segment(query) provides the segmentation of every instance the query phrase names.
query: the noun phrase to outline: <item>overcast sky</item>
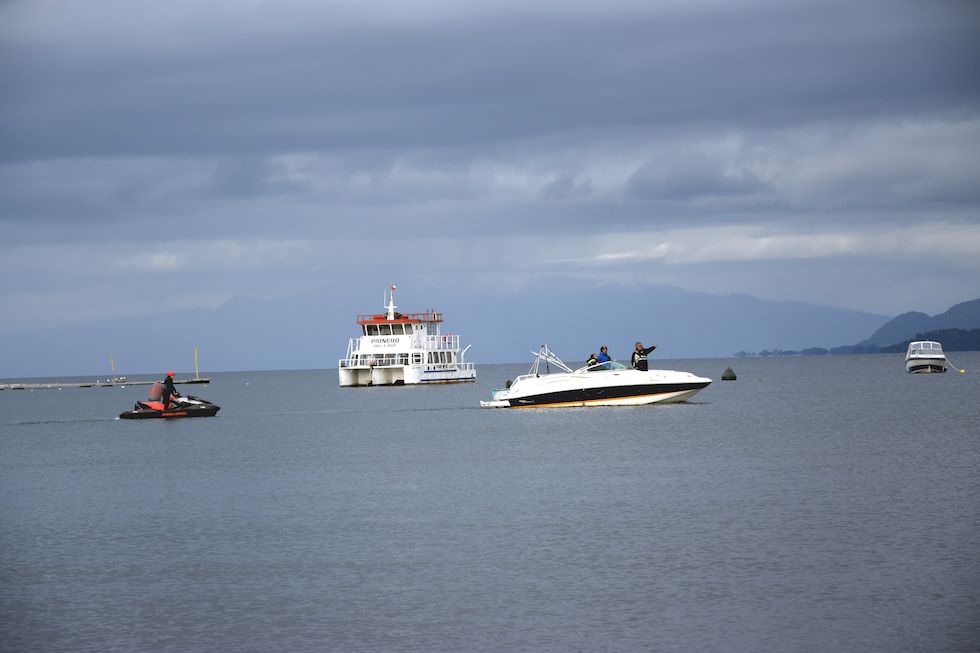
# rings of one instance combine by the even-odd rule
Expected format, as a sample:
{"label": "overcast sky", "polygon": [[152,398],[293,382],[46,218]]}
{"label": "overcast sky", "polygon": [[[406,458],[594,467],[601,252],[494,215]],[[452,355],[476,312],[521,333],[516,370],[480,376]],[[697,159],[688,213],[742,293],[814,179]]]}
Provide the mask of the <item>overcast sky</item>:
{"label": "overcast sky", "polygon": [[602,301],[597,284],[670,284],[693,290],[795,300],[893,315],[911,309],[935,313],[980,294],[980,8],[973,0],[722,1],[269,1],[16,0],[0,3],[0,307],[4,329],[46,326],[200,306],[216,307],[234,296],[276,297],[320,286],[363,287],[366,305],[339,308],[350,313],[378,308],[380,289],[391,282],[423,288],[437,306],[439,287],[506,290],[543,276],[582,280],[584,306]]}

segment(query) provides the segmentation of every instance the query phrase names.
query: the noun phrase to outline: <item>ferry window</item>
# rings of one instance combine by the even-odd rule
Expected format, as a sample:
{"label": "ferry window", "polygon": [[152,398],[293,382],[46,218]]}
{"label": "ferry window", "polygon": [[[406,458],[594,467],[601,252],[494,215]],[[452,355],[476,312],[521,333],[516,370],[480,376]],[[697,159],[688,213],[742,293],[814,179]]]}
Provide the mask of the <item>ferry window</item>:
{"label": "ferry window", "polygon": [[401,324],[393,324],[391,326],[393,335],[403,335],[404,331],[403,330],[404,326]]}
{"label": "ferry window", "polygon": [[414,353],[413,356],[413,363],[416,364],[421,364],[422,360],[422,356],[418,353]]}
{"label": "ferry window", "polygon": [[448,352],[448,362],[450,363],[454,363],[455,361],[455,352]]}
{"label": "ferry window", "polygon": [[377,325],[365,325],[366,335],[373,336],[378,335],[378,330]]}
{"label": "ferry window", "polygon": [[446,363],[446,352],[439,352],[440,358],[440,363]]}
{"label": "ferry window", "polygon": [[387,324],[381,324],[383,325],[378,325],[379,335],[385,336],[387,335],[391,335],[391,326]]}

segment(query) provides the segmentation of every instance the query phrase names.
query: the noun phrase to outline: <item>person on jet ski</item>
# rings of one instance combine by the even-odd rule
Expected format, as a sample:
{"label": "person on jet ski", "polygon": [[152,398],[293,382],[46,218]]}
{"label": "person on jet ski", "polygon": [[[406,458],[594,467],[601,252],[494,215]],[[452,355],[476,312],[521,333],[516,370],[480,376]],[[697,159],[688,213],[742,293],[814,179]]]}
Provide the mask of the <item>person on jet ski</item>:
{"label": "person on jet ski", "polygon": [[175,388],[173,382],[174,372],[169,370],[163,383],[162,398],[163,410],[168,410],[171,398],[172,397],[180,397],[180,395]]}

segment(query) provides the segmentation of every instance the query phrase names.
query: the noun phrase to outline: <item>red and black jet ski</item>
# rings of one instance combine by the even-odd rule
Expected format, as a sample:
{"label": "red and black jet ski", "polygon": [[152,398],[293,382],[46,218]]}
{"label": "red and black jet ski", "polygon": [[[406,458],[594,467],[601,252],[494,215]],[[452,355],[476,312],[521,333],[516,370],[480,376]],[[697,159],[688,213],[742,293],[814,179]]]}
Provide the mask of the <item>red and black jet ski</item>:
{"label": "red and black jet ski", "polygon": [[121,413],[118,418],[125,419],[172,418],[197,417],[212,417],[219,411],[221,407],[200,398],[191,396],[180,396],[171,398],[170,406],[165,410],[162,402],[150,400],[136,402],[133,410]]}

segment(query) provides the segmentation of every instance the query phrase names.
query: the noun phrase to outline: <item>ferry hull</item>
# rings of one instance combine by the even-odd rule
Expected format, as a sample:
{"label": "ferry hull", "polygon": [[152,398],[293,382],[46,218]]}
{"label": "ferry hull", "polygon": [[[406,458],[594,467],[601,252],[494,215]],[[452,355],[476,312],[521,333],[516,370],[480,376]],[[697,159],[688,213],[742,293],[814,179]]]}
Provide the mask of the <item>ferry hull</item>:
{"label": "ferry hull", "polygon": [[339,368],[339,382],[341,387],[388,386],[459,383],[474,382],[476,378],[475,368],[469,365],[461,369],[450,369],[428,370],[421,367],[405,366],[370,366],[343,367]]}

